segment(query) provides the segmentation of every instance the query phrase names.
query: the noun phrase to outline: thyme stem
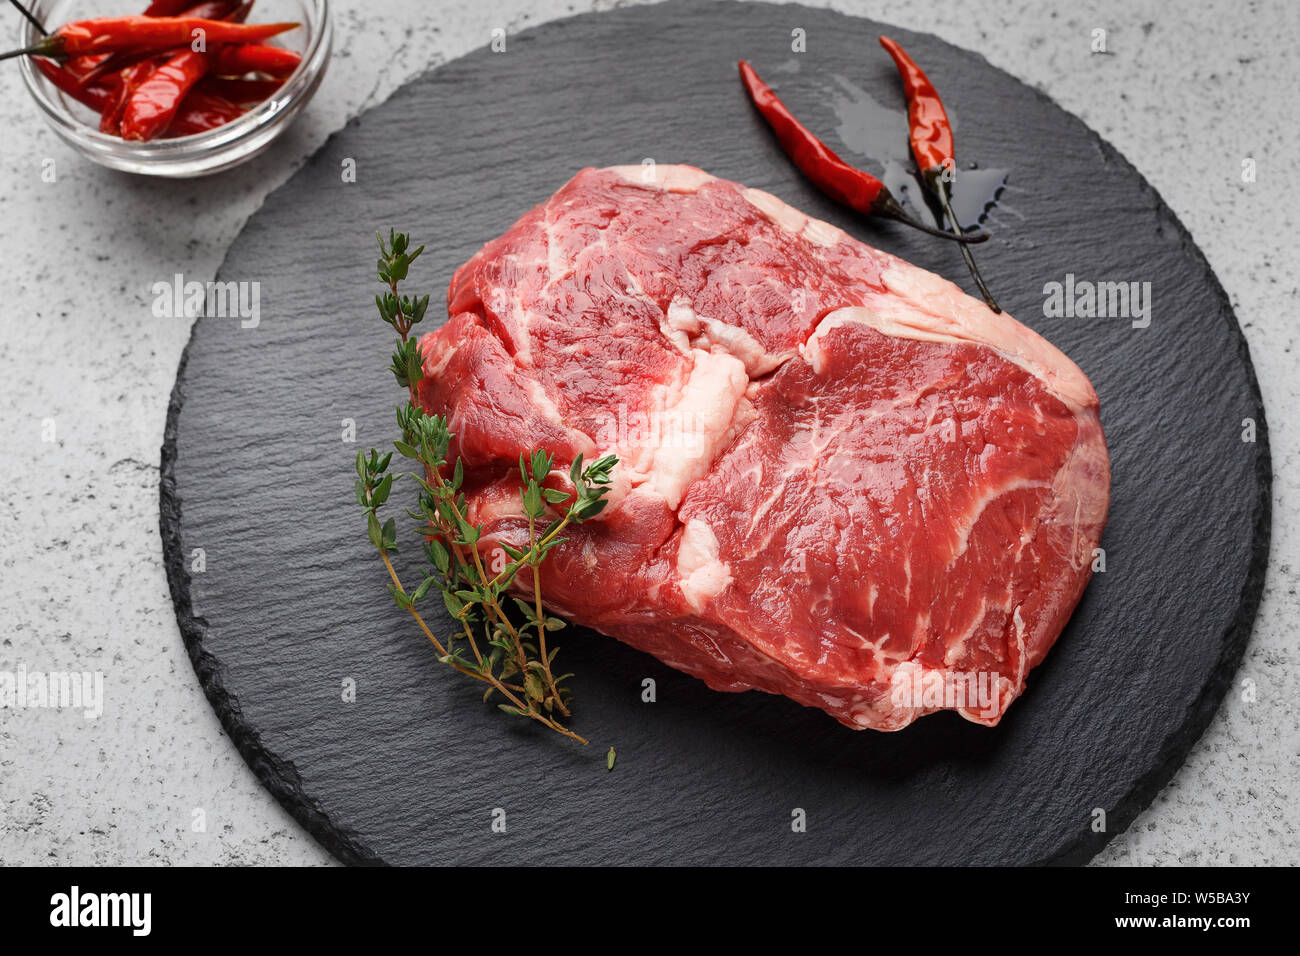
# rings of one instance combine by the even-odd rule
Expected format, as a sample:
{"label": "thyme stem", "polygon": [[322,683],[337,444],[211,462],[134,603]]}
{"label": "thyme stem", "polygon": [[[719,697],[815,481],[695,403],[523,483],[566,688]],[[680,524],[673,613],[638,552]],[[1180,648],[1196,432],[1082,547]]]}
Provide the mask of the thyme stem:
{"label": "thyme stem", "polygon": [[[408,512],[417,519],[430,569],[414,592],[405,588],[388,552],[397,551],[397,531],[394,518],[381,523],[378,516],[400,474],[387,471],[393,452],[356,455],[357,498],[365,513],[371,543],[379,552],[391,583],[389,589],[396,603],[412,617],[437,651],[440,661],[488,686],[484,699],[498,692],[506,702],[498,708],[536,721],[562,735],[585,745],[588,741],[562,724],[551,712],[567,718],[570,711],[561,682],[570,675],[555,677],[551,662],[557,650],[548,649],[547,630],[563,626],[563,621],[545,616],[540,567],[550,549],[562,543],[559,535],[568,525],[592,518],[603,509],[615,459],[610,455],[583,469],[581,454],[572,464],[573,495],[543,487],[554,457],[538,450],[520,458],[521,499],[528,522],[528,549],[524,553],[502,544],[512,560],[501,573],[490,575],[480,549],[483,527],[469,523],[461,461],[450,451],[452,437],[446,416],[424,412],[417,389],[423,377],[423,359],[411,329],[423,319],[430,298],[399,295],[399,285],[424,247],[409,250],[409,236],[391,231],[387,244],[380,236],[379,278],[388,291],[375,299],[382,318],[398,333],[391,371],[407,395],[406,406],[397,408],[402,437],[393,450],[420,463],[424,478],[411,475],[421,486],[418,511]],[[470,650],[471,662],[455,644],[459,634],[440,641],[416,605],[436,585]],[[532,572],[533,604],[515,601],[529,620],[517,627],[506,611],[501,600],[526,564]],[[553,505],[555,516],[539,539],[538,522]],[[481,645],[474,632],[481,622],[488,646]],[[537,630],[536,648],[531,641],[530,629]],[[518,672],[521,684],[507,680]]]}
{"label": "thyme stem", "polygon": [[[556,701],[555,705],[566,718],[570,713],[556,687],[547,647],[546,632],[546,617],[543,611],[541,595],[540,562],[534,561],[531,565],[535,612],[541,664],[543,670],[545,685],[548,696]],[[536,520],[530,513],[529,518],[529,547],[531,552],[536,548]]]}

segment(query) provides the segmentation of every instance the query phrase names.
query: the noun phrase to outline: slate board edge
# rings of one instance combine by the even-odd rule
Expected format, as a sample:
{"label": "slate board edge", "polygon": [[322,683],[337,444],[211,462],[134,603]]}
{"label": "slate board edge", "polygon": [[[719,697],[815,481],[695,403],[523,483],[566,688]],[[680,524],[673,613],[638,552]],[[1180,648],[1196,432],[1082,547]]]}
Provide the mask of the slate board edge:
{"label": "slate board edge", "polygon": [[[1244,657],[1265,585],[1271,538],[1273,474],[1263,399],[1248,344],[1238,321],[1229,321],[1229,332],[1236,345],[1237,355],[1246,372],[1256,425],[1256,452],[1255,473],[1258,489],[1256,504],[1252,556],[1242,588],[1237,610],[1224,634],[1222,651],[1216,668],[1189,711],[1185,723],[1167,738],[1157,752],[1153,767],[1137,781],[1132,791],[1115,807],[1107,811],[1107,833],[1096,833],[1089,829],[1050,860],[1040,861],[1045,865],[1086,865],[1106,844],[1125,831],[1174,776],[1217,712]],[[1145,176],[1113,145],[1088,124],[1082,124],[1107,159],[1130,171],[1167,217],[1179,242],[1210,278],[1215,295],[1227,315],[1237,316],[1233,304],[1205,255],[1179,217]],[[981,53],[954,46],[941,38],[935,38],[958,53],[984,62],[990,69],[1001,70]],[[1074,116],[1041,89],[1022,82],[1038,99]],[[724,5],[739,6],[726,0]]]}
{"label": "slate board edge", "polygon": [[224,685],[224,668],[217,658],[204,648],[208,621],[194,614],[189,590],[190,578],[181,537],[182,500],[175,486],[176,438],[180,412],[184,401],[183,384],[190,346],[188,342],[179,363],[176,382],[170,398],[160,462],[160,523],[165,569],[176,617],[185,646],[204,693],[243,759],[275,799],[324,847],[343,863],[358,865],[383,865],[383,861],[344,827],[333,821],[304,789],[296,767],[264,746],[258,731],[244,721],[238,698]]}
{"label": "slate board edge", "polygon": [[[1263,400],[1248,343],[1239,322],[1231,321],[1229,332],[1236,345],[1237,355],[1246,372],[1256,425],[1256,450],[1255,473],[1257,493],[1251,558],[1241,590],[1237,610],[1225,631],[1219,661],[1194,704],[1188,710],[1186,722],[1166,739],[1156,754],[1153,767],[1137,781],[1129,795],[1107,813],[1107,833],[1097,834],[1088,828],[1076,842],[1063,848],[1056,858],[1043,862],[1055,865],[1084,865],[1103,849],[1106,844],[1127,829],[1175,775],[1212,720],[1234,680],[1249,641],[1265,585],[1271,542],[1273,472]],[[1209,262],[1175,212],[1142,175],[1116,148],[1089,127],[1101,148],[1114,161],[1130,169],[1152,195],[1169,218],[1179,240],[1210,278],[1215,295],[1227,315],[1236,316],[1230,299]],[[1034,91],[1051,103],[1050,96]]]}
{"label": "slate board edge", "polygon": [[[351,831],[335,822],[304,790],[295,766],[264,747],[258,731],[244,722],[238,699],[224,684],[222,663],[203,648],[208,622],[194,614],[189,592],[190,578],[181,541],[182,501],[175,484],[176,441],[179,419],[184,403],[184,384],[190,349],[203,318],[198,318],[183,351],[170,398],[160,458],[160,526],[166,574],[181,635],[204,692],[239,753],[274,798],[329,852],[348,865],[384,865],[385,861]],[[1218,710],[1243,659],[1264,588],[1271,539],[1272,483],[1271,455],[1263,402],[1248,344],[1238,322],[1229,321],[1229,330],[1247,374],[1256,425],[1256,479],[1258,487],[1251,558],[1235,614],[1225,632],[1219,662],[1177,731],[1169,735],[1155,755],[1153,765],[1115,807],[1108,810],[1106,833],[1096,833],[1089,829],[1039,865],[1083,865],[1131,825],[1173,777]],[[1236,317],[1231,301],[1207,259],[1182,222],[1151,184],[1117,149],[1091,127],[1083,124],[1106,158],[1128,169],[1153,197],[1180,242],[1202,266],[1227,314]],[[600,14],[584,13],[541,24],[518,35],[518,40],[537,30]],[[998,71],[983,55],[936,39],[957,55],[979,60]],[[324,152],[337,137],[360,121],[361,113],[328,137],[317,152]],[[1044,102],[1069,114],[1045,92],[1022,83]],[[740,9],[756,6],[723,0],[714,6]],[[413,83],[450,62],[435,64],[407,83]],[[468,58],[487,48],[486,44],[463,55]],[[225,268],[225,258],[215,274],[219,279]]]}

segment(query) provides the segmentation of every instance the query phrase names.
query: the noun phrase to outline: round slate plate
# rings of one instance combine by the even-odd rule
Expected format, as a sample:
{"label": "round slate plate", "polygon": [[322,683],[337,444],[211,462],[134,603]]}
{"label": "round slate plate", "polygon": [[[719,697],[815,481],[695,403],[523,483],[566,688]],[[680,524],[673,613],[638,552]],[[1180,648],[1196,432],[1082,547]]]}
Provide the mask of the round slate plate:
{"label": "round slate plate", "polygon": [[[761,188],[922,266],[968,283],[956,248],[837,210],[795,174],[743,97],[734,61],[749,57],[801,116],[856,162],[855,142],[880,141],[881,122],[902,133],[903,102],[891,63],[874,43],[880,24],[792,6],[675,3],[575,17],[510,37],[504,54],[482,50],[426,74],[339,133],[255,215],[228,253],[221,280],[260,283],[260,324],[248,329],[236,318],[201,318],[179,372],[163,448],[162,531],[178,622],[205,690],[241,752],[273,794],[342,861],[397,863],[1016,863],[1085,861],[1134,818],[1175,771],[1221,701],[1247,640],[1261,588],[1269,535],[1269,463],[1259,389],[1226,296],[1186,232],[1142,177],[1082,123],[980,58],[929,37],[890,29],[928,69],[958,120],[961,161],[1008,171],[1008,184],[978,257],[1006,309],[1072,355],[1097,385],[1115,474],[1105,562],[1056,647],[996,730],[940,713],[894,735],[850,731],[818,712],[758,692],[725,696],[599,634],[571,633],[562,644],[580,709],[575,727],[594,742],[586,750],[480,703],[477,690],[441,666],[410,620],[393,606],[351,494],[354,452],[390,442],[398,393],[385,369],[391,336],[373,314],[375,229],[398,226],[428,245],[411,284],[441,295],[454,268],[585,165],[680,161]],[[1044,285],[1070,274],[1078,280],[1151,282],[1151,325],[1135,329],[1130,318],[1046,318]],[[790,51],[794,29],[806,31],[808,53]],[[656,681],[656,702],[642,702],[644,679]],[[608,745],[618,748],[617,769],[604,770]],[[495,810],[505,811],[505,833],[492,832]],[[1242,441],[1246,418],[1255,420],[1255,442]],[[806,833],[791,827],[797,809],[806,814]]]}

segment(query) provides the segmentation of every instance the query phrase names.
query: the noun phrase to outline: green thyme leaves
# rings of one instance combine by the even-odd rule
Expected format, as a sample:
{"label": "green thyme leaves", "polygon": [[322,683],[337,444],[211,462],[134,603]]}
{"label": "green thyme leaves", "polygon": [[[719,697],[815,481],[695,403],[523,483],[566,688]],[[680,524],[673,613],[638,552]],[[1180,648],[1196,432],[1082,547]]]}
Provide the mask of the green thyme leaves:
{"label": "green thyme leaves", "polygon": [[[398,607],[411,615],[436,649],[439,661],[486,685],[483,701],[500,696],[500,711],[534,720],[582,744],[588,742],[562,724],[571,714],[571,694],[565,683],[572,674],[555,674],[553,665],[560,648],[548,646],[548,636],[565,628],[564,620],[544,613],[541,570],[548,554],[567,540],[560,535],[568,527],[595,518],[605,508],[616,460],[611,454],[585,466],[581,454],[570,466],[566,485],[551,453],[537,449],[519,456],[520,515],[528,520],[527,539],[489,540],[485,526],[472,523],[464,489],[467,472],[453,450],[454,438],[445,415],[428,413],[420,403],[417,388],[423,377],[423,355],[411,331],[426,315],[430,297],[403,295],[398,289],[425,247],[411,248],[409,235],[390,230],[387,240],[377,234],[380,251],[377,273],[386,290],[374,298],[380,318],[397,333],[389,370],[408,399],[395,410],[399,434],[390,453],[357,453],[355,495],[364,515],[370,544],[378,553],[389,575],[388,589]],[[399,479],[408,478],[417,486],[414,508],[406,508],[412,537],[420,539],[425,563],[414,590],[405,588],[389,555],[397,551],[397,518],[381,516]],[[441,637],[433,632],[418,608],[434,590],[459,630]],[[415,473],[399,474],[389,470],[394,452],[418,466]],[[527,601],[509,593],[521,574],[527,574]],[[497,549],[509,560],[485,563],[484,552]],[[606,760],[613,769],[613,747]]]}

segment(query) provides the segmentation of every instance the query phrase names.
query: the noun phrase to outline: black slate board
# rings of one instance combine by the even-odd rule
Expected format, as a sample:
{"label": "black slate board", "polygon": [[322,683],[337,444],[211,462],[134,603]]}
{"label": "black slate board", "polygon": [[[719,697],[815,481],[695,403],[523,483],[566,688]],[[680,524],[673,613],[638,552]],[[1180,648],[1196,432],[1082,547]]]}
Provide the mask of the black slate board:
{"label": "black slate board", "polygon": [[[392,605],[351,496],[354,451],[390,441],[397,394],[385,369],[390,336],[373,315],[373,230],[398,225],[429,245],[416,277],[438,300],[454,267],[584,165],[684,161],[775,194],[909,260],[967,284],[957,251],[946,244],[845,215],[794,174],[742,96],[733,61],[749,57],[794,108],[837,147],[863,133],[826,92],[845,77],[898,118],[904,106],[890,62],[874,45],[877,23],[791,6],[674,3],[570,18],[509,38],[507,53],[482,50],[426,74],[339,133],[255,215],[229,252],[221,279],[261,282],[262,319],[255,330],[223,317],[199,320],[178,375],[163,451],[162,530],[178,621],[203,686],[240,751],[274,795],[342,861],[397,863],[1082,863],[1129,823],[1176,770],[1220,703],[1244,648],[1260,594],[1268,546],[1270,469],[1261,403],[1246,347],[1225,294],[1186,232],[1141,175],[1079,121],[975,55],[922,35],[890,30],[926,66],[957,118],[960,158],[1009,171],[1009,186],[979,259],[1008,310],[1068,352],[1095,382],[1115,469],[1105,574],[1097,575],[1061,640],[1001,725],[992,731],[941,713],[894,735],[850,732],[821,714],[763,694],[721,695],[599,634],[571,634],[563,644],[580,707],[577,728],[595,742],[585,750],[478,703],[477,691],[439,665],[411,622]],[[1150,328],[1134,329],[1127,320],[1044,319],[1043,285],[1068,273],[1094,280],[1151,280],[1155,307]],[[792,29],[806,30],[808,53],[791,53]],[[643,678],[657,680],[657,703],[641,703]],[[493,808],[506,810],[507,832],[490,832]],[[807,812],[807,833],[791,832],[793,809]],[[357,445],[342,441],[343,419],[356,421]],[[1241,440],[1243,418],[1258,423],[1255,443]],[[357,183],[342,182],[342,163],[356,160]],[[605,747],[618,749],[617,770],[605,772]],[[356,703],[342,701],[343,681],[356,681]],[[1093,830],[1095,807],[1107,811],[1106,832]],[[204,572],[191,572],[195,548],[204,549]]]}

